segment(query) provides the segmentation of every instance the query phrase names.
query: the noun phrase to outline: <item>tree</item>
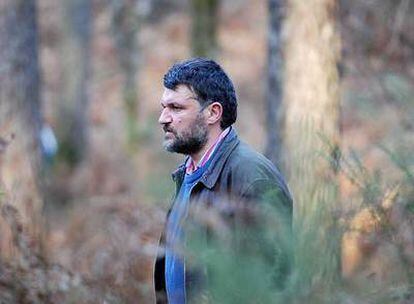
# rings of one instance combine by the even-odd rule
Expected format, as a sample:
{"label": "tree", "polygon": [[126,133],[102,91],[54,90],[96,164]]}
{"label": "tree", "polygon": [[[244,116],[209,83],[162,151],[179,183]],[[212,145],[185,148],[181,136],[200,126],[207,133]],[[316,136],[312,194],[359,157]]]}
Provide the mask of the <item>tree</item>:
{"label": "tree", "polygon": [[59,155],[68,163],[72,166],[76,165],[84,159],[87,153],[88,135],[88,92],[87,92],[90,69],[91,4],[90,0],[73,0],[69,1],[63,1],[63,39],[61,49],[63,72],[63,79],[61,95],[59,106],[57,134],[60,142]]}
{"label": "tree", "polygon": [[269,16],[268,33],[267,83],[266,92],[266,134],[267,138],[265,154],[274,164],[279,163],[280,157],[281,143],[280,124],[278,119],[280,118],[279,111],[281,103],[282,93],[282,48],[281,33],[284,5],[284,0],[269,0],[268,3]]}
{"label": "tree", "polygon": [[127,140],[129,147],[136,141],[138,128],[137,122],[138,96],[137,95],[136,76],[138,72],[138,63],[139,53],[137,40],[140,24],[140,18],[136,0],[118,0],[110,2],[112,13],[112,33],[115,40],[115,44],[118,52],[118,57],[122,73],[124,75],[123,90],[123,97],[125,104]]}
{"label": "tree", "polygon": [[[36,8],[34,0],[3,0],[0,6],[0,134],[2,145],[0,164],[2,187],[1,192],[5,191],[7,198],[1,197],[3,203],[13,204],[20,214],[24,228],[28,230],[32,236],[38,237],[40,226],[40,218],[42,207],[42,201],[40,195],[40,172],[41,166],[39,136],[41,125],[41,117],[39,89],[38,36],[36,20]],[[2,222],[0,230],[2,255],[12,255],[11,235],[7,233],[6,227]]]}
{"label": "tree", "polygon": [[192,55],[194,56],[214,58],[217,52],[217,32],[219,0],[191,0],[191,6],[192,10],[191,13],[192,17],[191,38]]}
{"label": "tree", "polygon": [[[289,181],[295,200],[295,211],[296,227],[299,233],[296,251],[299,255],[296,260],[298,268],[307,269],[312,268],[308,273],[317,274],[318,278],[325,278],[327,282],[334,282],[333,278],[326,278],[332,274],[340,272],[336,270],[330,271],[339,265],[335,251],[337,245],[333,235],[335,222],[331,214],[337,201],[336,190],[336,164],[339,154],[339,81],[337,66],[339,59],[339,37],[335,22],[336,8],[336,0],[290,0],[288,4],[285,27],[286,42],[284,51],[285,57],[284,105],[285,109],[284,143],[286,162],[289,168]],[[313,281],[305,274],[300,279]],[[327,254],[321,255],[321,251]]]}

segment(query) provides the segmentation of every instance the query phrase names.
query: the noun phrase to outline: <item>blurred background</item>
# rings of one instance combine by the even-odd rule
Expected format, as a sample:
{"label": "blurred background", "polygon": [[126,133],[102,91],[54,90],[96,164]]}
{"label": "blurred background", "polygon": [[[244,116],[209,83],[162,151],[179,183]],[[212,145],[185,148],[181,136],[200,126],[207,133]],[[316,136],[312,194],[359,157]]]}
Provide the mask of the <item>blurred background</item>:
{"label": "blurred background", "polygon": [[[239,104],[236,128],[242,138],[277,164],[288,178],[295,200],[298,235],[317,226],[311,239],[306,235],[297,252],[328,253],[318,262],[298,256],[298,267],[314,263],[305,276],[298,268],[293,286],[307,286],[296,299],[304,296],[318,303],[378,303],[413,302],[414,230],[414,155],[414,2],[410,0],[325,0],[321,1],[277,0],[70,0],[0,0],[0,153],[2,217],[0,246],[5,268],[0,270],[2,302],[8,303],[151,303],[152,262],[173,191],[171,173],[183,157],[165,152],[162,147],[162,131],[158,123],[163,75],[174,62],[195,56],[211,57],[219,62],[235,84]],[[338,285],[327,293],[317,289],[333,277]],[[328,211],[316,218],[311,216],[316,209]],[[322,241],[316,246],[308,246],[312,237]],[[361,286],[373,292],[360,293]]]}

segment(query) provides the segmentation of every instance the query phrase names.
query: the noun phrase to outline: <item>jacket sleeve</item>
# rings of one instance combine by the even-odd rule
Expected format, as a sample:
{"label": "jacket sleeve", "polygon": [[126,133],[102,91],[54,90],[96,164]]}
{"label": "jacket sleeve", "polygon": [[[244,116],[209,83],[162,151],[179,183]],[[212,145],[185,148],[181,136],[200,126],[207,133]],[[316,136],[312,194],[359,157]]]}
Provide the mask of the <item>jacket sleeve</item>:
{"label": "jacket sleeve", "polygon": [[280,212],[283,212],[286,217],[291,218],[292,216],[292,199],[288,191],[283,187],[276,182],[267,178],[258,178],[251,183],[246,186],[242,191],[241,196],[242,200],[247,203],[259,203],[260,205],[271,206]]}
{"label": "jacket sleeve", "polygon": [[289,193],[286,193],[283,188],[273,181],[266,179],[257,179],[246,188],[242,195],[242,200],[246,206],[242,212],[235,215],[233,228],[236,236],[236,246],[243,252],[247,252],[261,259],[267,266],[271,275],[275,288],[282,288],[286,282],[286,279],[290,272],[292,263],[292,200]]}

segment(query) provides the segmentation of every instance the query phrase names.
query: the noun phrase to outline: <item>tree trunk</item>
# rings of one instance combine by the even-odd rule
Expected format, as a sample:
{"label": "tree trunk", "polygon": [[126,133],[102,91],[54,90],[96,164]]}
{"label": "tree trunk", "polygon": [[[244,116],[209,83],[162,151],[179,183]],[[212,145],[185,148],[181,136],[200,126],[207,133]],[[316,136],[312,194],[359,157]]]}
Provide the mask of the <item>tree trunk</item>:
{"label": "tree trunk", "polygon": [[280,164],[281,134],[280,129],[281,125],[279,120],[280,118],[279,111],[281,103],[282,91],[282,68],[283,70],[282,59],[281,29],[284,12],[284,0],[268,0],[268,7],[269,11],[268,46],[267,85],[266,90],[266,134],[267,138],[265,154],[274,164]]}
{"label": "tree trunk", "polygon": [[61,49],[63,72],[63,80],[61,98],[59,106],[59,115],[57,133],[60,144],[59,149],[59,154],[62,159],[66,161],[69,165],[74,166],[81,162],[85,158],[87,151],[88,123],[87,119],[88,115],[88,84],[90,64],[90,47],[91,25],[91,2],[88,0],[73,0],[69,1],[63,1],[63,21],[64,35]]}
{"label": "tree trunk", "polygon": [[117,0],[111,2],[113,14],[112,21],[112,31],[118,53],[118,57],[122,73],[124,75],[123,90],[123,97],[125,105],[127,144],[129,147],[133,147],[137,140],[138,132],[137,119],[138,101],[136,79],[138,68],[138,63],[139,53],[137,39],[140,23],[140,17],[137,10],[137,0]]}
{"label": "tree trunk", "polygon": [[[1,193],[1,204],[8,203],[14,206],[19,212],[19,217],[24,225],[23,229],[28,231],[32,237],[39,238],[42,203],[40,192],[40,169],[41,165],[39,137],[41,124],[39,89],[38,38],[36,19],[36,9],[34,0],[3,0],[0,6],[0,139],[1,143],[0,156],[0,165]],[[2,256],[11,256],[15,255],[9,230],[2,217],[0,231]],[[2,204],[2,216],[5,208]]]}
{"label": "tree trunk", "polygon": [[217,32],[218,16],[219,0],[191,0],[192,10],[192,27],[191,38],[192,54],[193,56],[202,57],[215,58],[217,51]]}
{"label": "tree trunk", "polygon": [[[310,270],[306,273],[323,279],[329,283],[334,281],[335,273],[339,273],[338,268],[338,240],[334,234],[335,223],[332,212],[337,202],[336,163],[339,153],[339,78],[337,68],[339,57],[339,37],[335,22],[336,8],[336,0],[290,0],[287,10],[286,29],[285,61],[284,104],[285,108],[284,143],[286,163],[289,168],[289,181],[295,200],[295,222],[298,233],[297,268]],[[313,278],[307,277],[305,273],[301,279],[311,282]]]}

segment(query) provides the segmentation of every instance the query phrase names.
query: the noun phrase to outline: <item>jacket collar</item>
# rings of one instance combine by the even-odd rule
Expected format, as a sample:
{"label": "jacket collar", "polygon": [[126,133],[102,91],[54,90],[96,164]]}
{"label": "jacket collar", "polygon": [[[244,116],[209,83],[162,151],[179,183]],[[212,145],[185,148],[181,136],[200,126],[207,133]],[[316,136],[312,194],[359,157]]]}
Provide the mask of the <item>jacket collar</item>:
{"label": "jacket collar", "polygon": [[[219,176],[227,159],[236,146],[238,145],[240,141],[236,132],[232,126],[230,131],[218,146],[212,157],[210,165],[204,173],[200,180],[201,184],[202,182],[206,188],[212,189],[216,183]],[[172,173],[172,177],[175,182],[179,185],[181,184],[184,177],[185,171],[185,164],[188,158]]]}

